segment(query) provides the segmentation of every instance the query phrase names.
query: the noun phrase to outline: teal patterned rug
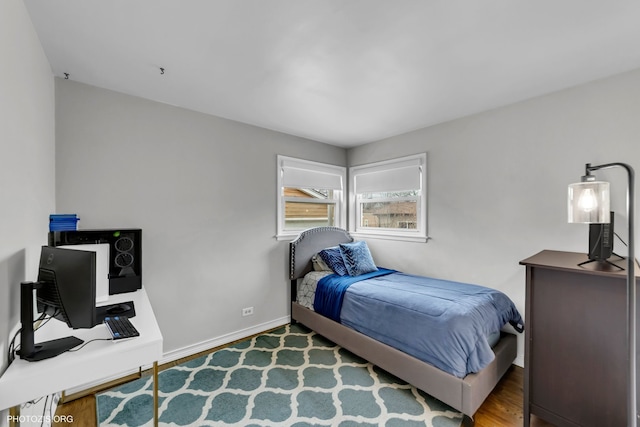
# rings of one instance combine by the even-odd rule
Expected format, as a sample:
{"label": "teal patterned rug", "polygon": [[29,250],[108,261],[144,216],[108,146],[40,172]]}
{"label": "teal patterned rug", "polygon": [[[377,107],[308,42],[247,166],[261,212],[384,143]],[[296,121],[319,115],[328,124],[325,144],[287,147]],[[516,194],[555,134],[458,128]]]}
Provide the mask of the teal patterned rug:
{"label": "teal patterned rug", "polygon": [[[287,325],[275,331],[263,334],[160,372],[159,377],[160,424],[167,426],[338,426],[342,427],[361,426],[406,426],[459,427],[462,422],[462,414],[300,325]],[[153,426],[152,377],[144,377],[97,395],[97,415],[99,426]]]}

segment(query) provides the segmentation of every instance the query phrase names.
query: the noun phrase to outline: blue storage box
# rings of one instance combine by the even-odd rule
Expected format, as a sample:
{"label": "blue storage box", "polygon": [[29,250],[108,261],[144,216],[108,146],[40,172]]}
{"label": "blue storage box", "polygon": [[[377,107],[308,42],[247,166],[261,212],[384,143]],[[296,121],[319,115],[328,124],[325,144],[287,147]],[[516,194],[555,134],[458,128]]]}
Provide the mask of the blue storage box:
{"label": "blue storage box", "polygon": [[51,214],[49,218],[49,227],[50,231],[70,231],[77,230],[77,223],[79,219],[76,214]]}

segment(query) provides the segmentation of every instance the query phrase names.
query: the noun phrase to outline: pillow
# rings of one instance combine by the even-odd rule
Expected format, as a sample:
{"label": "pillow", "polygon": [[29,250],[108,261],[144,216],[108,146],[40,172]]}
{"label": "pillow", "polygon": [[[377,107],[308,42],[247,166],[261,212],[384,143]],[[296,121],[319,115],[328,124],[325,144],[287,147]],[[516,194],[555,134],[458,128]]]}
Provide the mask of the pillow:
{"label": "pillow", "polygon": [[311,259],[314,271],[333,271],[322,259],[318,253],[316,253]]}
{"label": "pillow", "polygon": [[341,276],[347,275],[348,273],[344,263],[340,248],[337,246],[333,247],[327,248],[319,252],[318,254],[328,267],[337,274]]}
{"label": "pillow", "polygon": [[374,262],[368,247],[365,241],[359,241],[357,242],[344,244],[340,244],[340,250],[344,264],[349,275],[352,276],[356,276],[378,270]]}

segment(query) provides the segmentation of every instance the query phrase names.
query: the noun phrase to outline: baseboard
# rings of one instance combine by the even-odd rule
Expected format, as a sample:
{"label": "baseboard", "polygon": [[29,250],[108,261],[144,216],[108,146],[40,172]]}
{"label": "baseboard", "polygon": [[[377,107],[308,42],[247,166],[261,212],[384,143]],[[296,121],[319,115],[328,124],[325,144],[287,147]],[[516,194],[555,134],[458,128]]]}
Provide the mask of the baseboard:
{"label": "baseboard", "polygon": [[159,362],[160,365],[167,363],[224,345],[286,324],[290,322],[290,315],[282,318],[267,322],[215,338],[164,353],[163,358]]}
{"label": "baseboard", "polygon": [[513,364],[522,368],[524,367],[524,356],[522,355],[518,355],[514,361]]}
{"label": "baseboard", "polygon": [[[164,353],[162,359],[158,361],[159,366],[179,359],[187,357],[240,340],[289,323],[291,319],[289,315],[281,318],[270,321],[214,338],[197,343]],[[133,369],[119,375],[103,379],[92,383],[88,383],[72,389],[65,390],[65,396],[82,396],[88,394],[87,391],[93,392],[104,384],[112,383],[122,378],[138,373],[140,369]],[[150,365],[141,367],[142,371],[150,369],[154,366]]]}

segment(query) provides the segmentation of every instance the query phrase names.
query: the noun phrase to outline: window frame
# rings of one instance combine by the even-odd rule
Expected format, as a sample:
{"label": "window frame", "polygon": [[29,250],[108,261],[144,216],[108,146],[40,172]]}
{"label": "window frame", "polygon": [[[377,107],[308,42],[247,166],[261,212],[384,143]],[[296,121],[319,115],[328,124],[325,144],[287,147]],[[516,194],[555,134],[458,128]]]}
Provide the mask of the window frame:
{"label": "window frame", "polygon": [[[286,230],[285,206],[287,202],[318,204],[330,204],[334,206],[334,226],[342,228],[346,228],[347,219],[345,189],[347,178],[347,167],[279,155],[277,157],[277,223],[276,240],[291,240],[298,236],[302,230]],[[311,199],[287,196],[284,195],[285,182],[285,168],[295,169],[302,172],[295,175],[301,176],[304,181],[305,172],[309,172],[309,177],[327,175],[332,177],[331,181],[335,182],[336,177],[339,181],[340,189],[332,188],[334,196],[332,199]],[[285,188],[296,188],[301,190],[313,188],[310,184],[309,186],[288,186]]]}
{"label": "window frame", "polygon": [[[353,236],[363,238],[373,238],[420,242],[428,241],[427,226],[427,153],[422,153],[409,156],[351,167],[349,169],[349,203],[350,213],[349,218],[350,232]],[[407,190],[418,190],[418,195],[398,198],[383,197],[370,199],[359,199],[357,195],[365,192],[359,192],[356,185],[358,176],[374,173],[387,173],[391,174],[416,163],[416,171],[419,175],[417,178],[420,188]],[[378,202],[400,201],[412,199],[416,199],[417,217],[416,229],[387,228],[369,227],[361,225],[362,209],[362,204],[380,201]],[[394,191],[379,191],[379,193],[388,193]],[[375,191],[366,191],[370,193]]]}

